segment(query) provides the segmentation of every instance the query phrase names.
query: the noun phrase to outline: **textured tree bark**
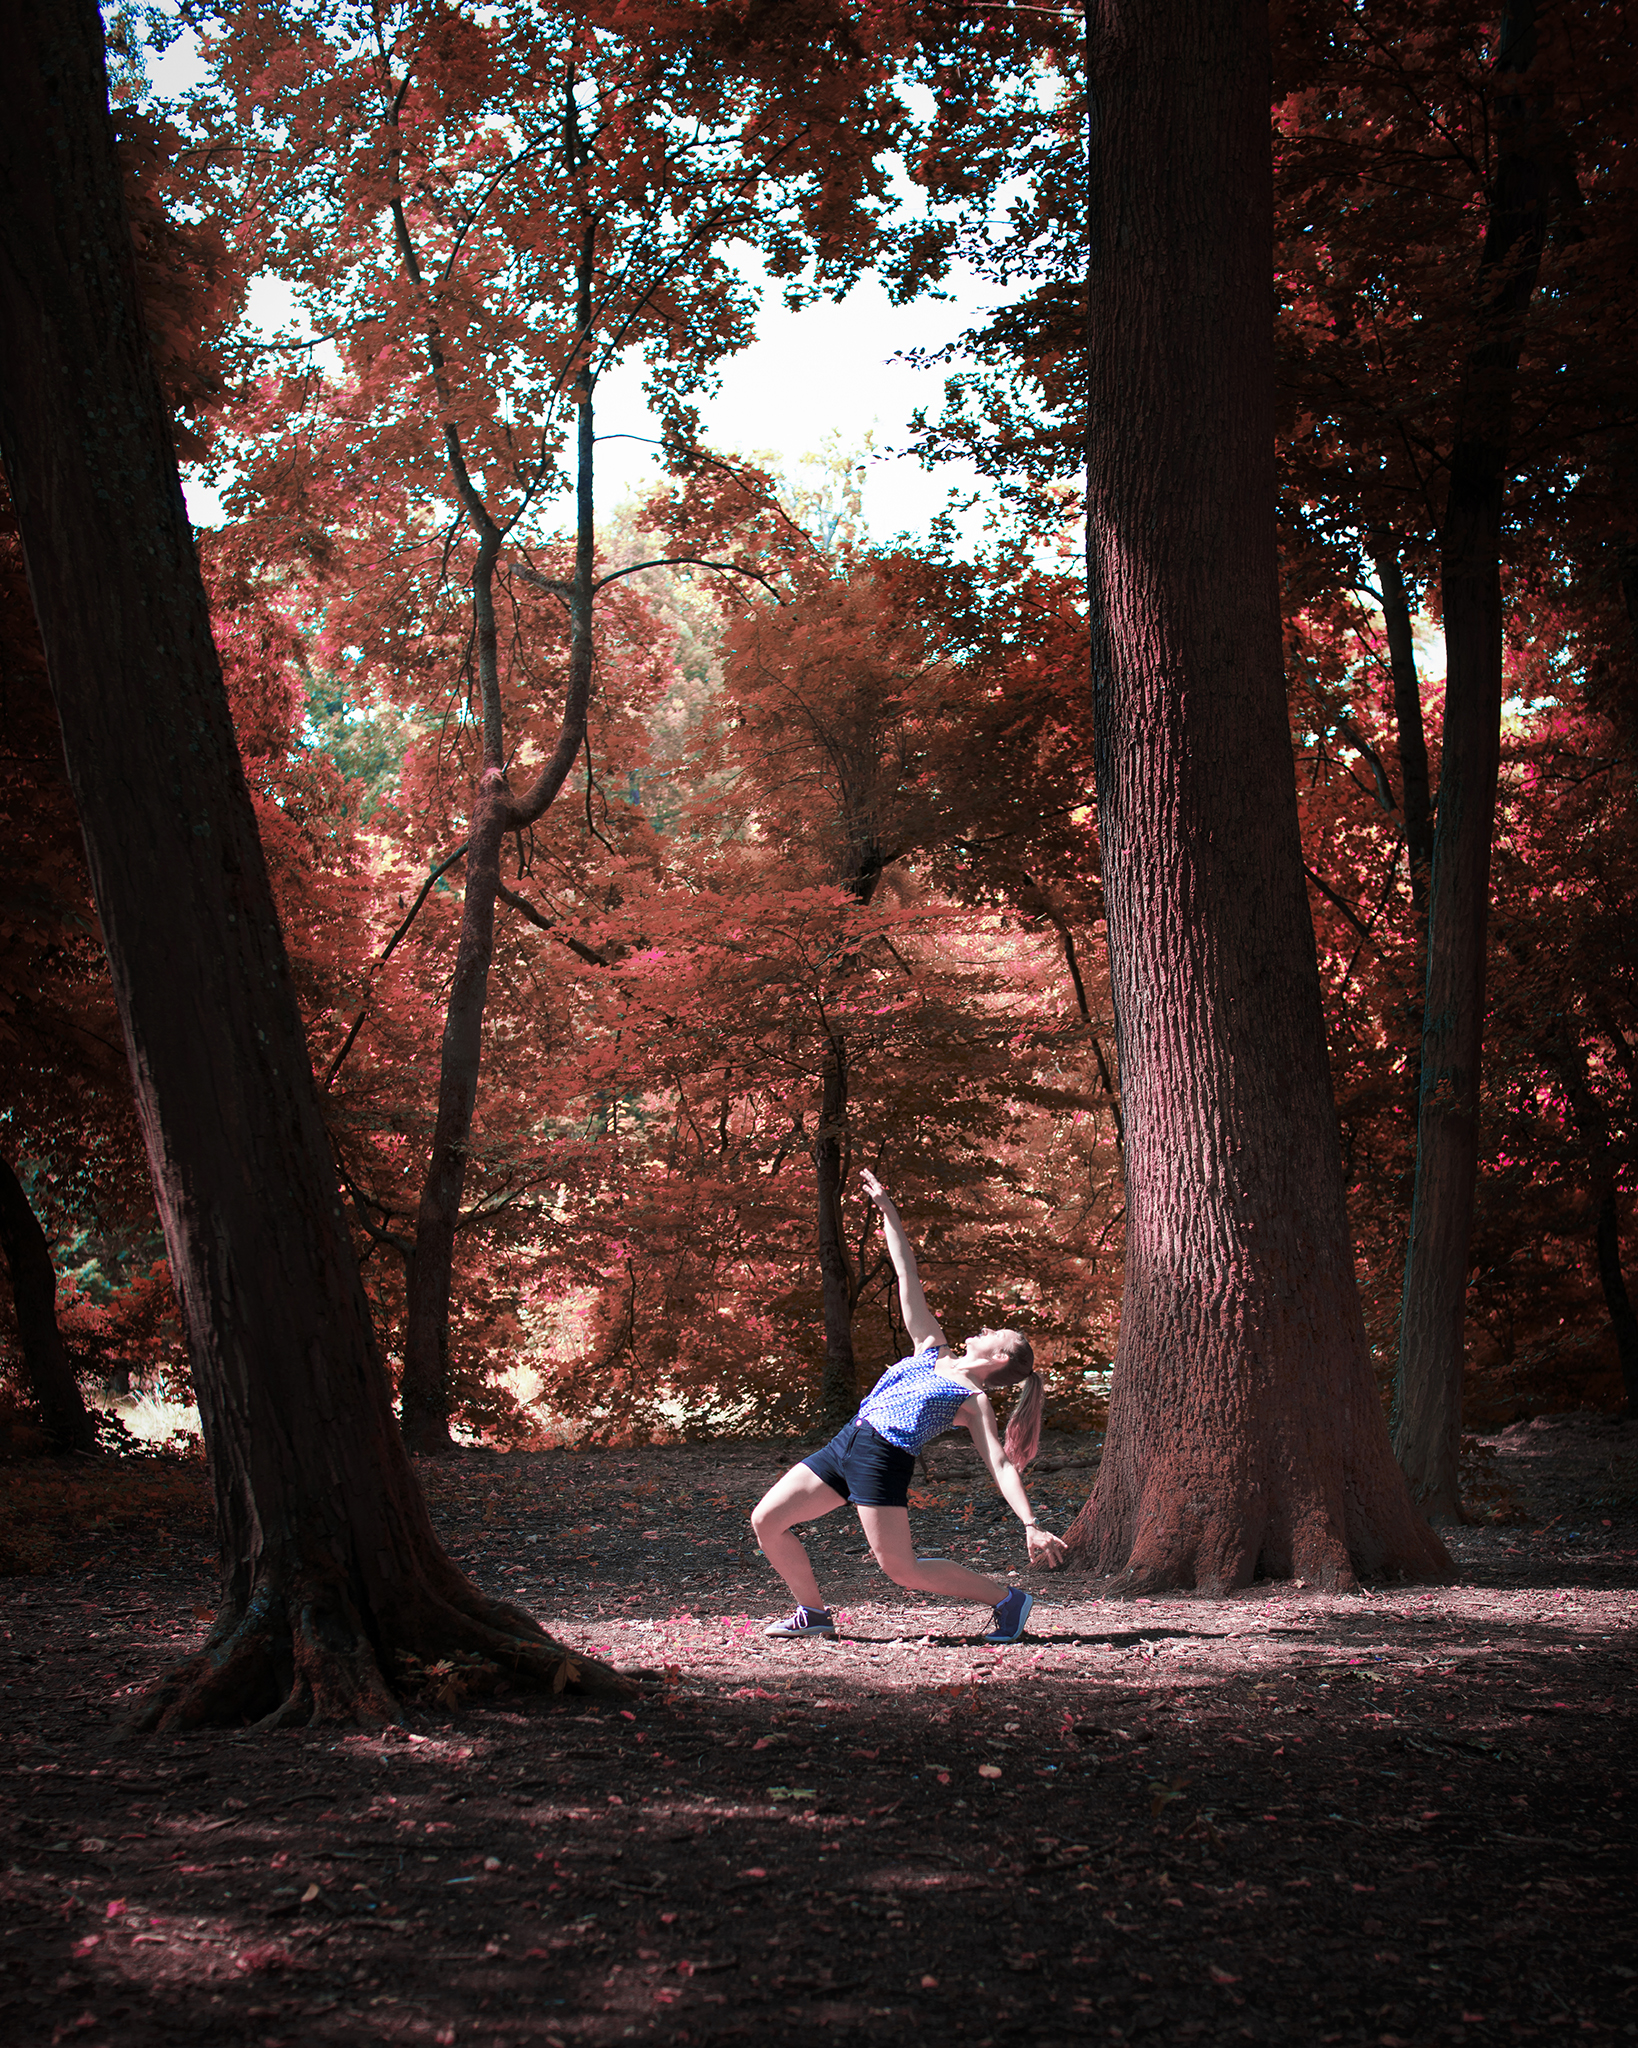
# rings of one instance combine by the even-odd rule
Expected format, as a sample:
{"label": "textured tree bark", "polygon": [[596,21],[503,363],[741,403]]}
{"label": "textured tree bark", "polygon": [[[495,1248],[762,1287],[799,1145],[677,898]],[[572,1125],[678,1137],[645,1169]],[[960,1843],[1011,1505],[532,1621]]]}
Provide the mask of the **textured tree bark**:
{"label": "textured tree bark", "polygon": [[441,1549],[400,1440],[335,1182],[307,1049],[224,691],[165,415],[143,332],[108,107],[100,18],[92,0],[0,0],[0,29],[14,80],[0,134],[0,446],[12,488],[172,1268],[181,1293],[211,1469],[223,1570],[221,1609],[202,1654],[161,1681],[144,1708],[144,1724],[397,1718],[396,1659],[480,1656],[540,1684],[620,1684],[601,1667],[579,1666],[526,1615],[478,1593]]}
{"label": "textured tree bark", "polygon": [[86,1407],[56,1319],[55,1297],[56,1277],[46,1236],[10,1163],[0,1156],[0,1247],[9,1268],[28,1392],[54,1452],[93,1451],[96,1447],[96,1427]]}
{"label": "textured tree bark", "polygon": [[1428,926],[1428,955],[1420,1077],[1416,1179],[1401,1315],[1392,1441],[1415,1498],[1433,1520],[1461,1520],[1458,1485],[1466,1291],[1477,1165],[1490,863],[1499,760],[1502,687],[1501,521],[1512,406],[1524,319],[1536,282],[1545,239],[1551,183],[1534,114],[1517,89],[1516,75],[1528,70],[1535,54],[1534,0],[1508,0],[1499,28],[1494,123],[1506,141],[1495,176],[1481,258],[1482,336],[1467,358],[1440,538],[1440,567],[1447,678]]}
{"label": "textured tree bark", "polygon": [[1128,1228],[1122,1319],[1104,1456],[1095,1493],[1070,1529],[1071,1551],[1126,1592],[1190,1585],[1218,1593],[1267,1573],[1342,1588],[1362,1575],[1435,1577],[1449,1570],[1442,1548],[1416,1515],[1390,1452],[1358,1304],[1301,851],[1281,654],[1276,572],[1268,31],[1263,6],[1095,0],[1089,11],[1091,277],[1088,544],[1098,802],[1126,1147]]}

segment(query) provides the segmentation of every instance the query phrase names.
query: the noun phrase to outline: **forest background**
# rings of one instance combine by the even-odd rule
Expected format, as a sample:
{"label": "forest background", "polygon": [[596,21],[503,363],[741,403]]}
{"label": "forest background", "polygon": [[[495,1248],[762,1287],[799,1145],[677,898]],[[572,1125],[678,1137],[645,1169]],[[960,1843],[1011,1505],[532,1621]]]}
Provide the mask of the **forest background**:
{"label": "forest background", "polygon": [[[142,50],[184,17],[108,16],[139,269],[181,449],[217,479],[228,521],[199,539],[235,716],[384,1354],[420,1360],[418,1434],[512,1444],[811,1428],[903,1347],[872,1211],[851,1193],[863,1164],[895,1188],[948,1328],[1024,1321],[1046,1365],[1057,1426],[1100,1421],[1120,1304],[1124,1136],[1102,931],[1079,530],[1084,407],[1083,108],[1077,15],[983,12],[919,41],[887,14],[854,68],[814,79],[800,116],[750,65],[716,68],[665,12],[279,8],[199,19],[204,77],[180,107],[152,103]],[[1287,681],[1303,834],[1360,1281],[1385,1394],[1392,1374],[1415,1156],[1427,852],[1441,781],[1438,538],[1485,205],[1494,190],[1493,24],[1438,10],[1287,8],[1276,21],[1277,320]],[[1554,137],[1562,197],[1522,328],[1503,534],[1506,690],[1488,958],[1481,1169],[1468,1292],[1467,1415],[1491,1425],[1548,1407],[1613,1405],[1638,1382],[1638,1338],[1620,1269],[1634,1176],[1633,765],[1638,742],[1630,49],[1623,8],[1541,10],[1536,104]],[[0,1152],[10,1164],[6,1364],[23,1392],[29,1327],[17,1201],[43,1226],[62,1341],[83,1379],[187,1397],[187,1367],[16,538],[0,557],[0,687],[9,763],[0,818]],[[986,545],[962,548],[954,520],[886,546],[864,527],[851,456],[797,476],[699,441],[698,404],[753,332],[745,249],[799,302],[874,272],[907,302],[965,261],[998,291],[923,447],[976,464],[996,488]],[[640,506],[599,507],[597,380],[639,355],[675,479]],[[493,923],[474,1013],[472,893],[463,877],[498,763],[541,801],[498,831]],[[252,278],[283,280],[308,324],[270,342],[243,315]]]}

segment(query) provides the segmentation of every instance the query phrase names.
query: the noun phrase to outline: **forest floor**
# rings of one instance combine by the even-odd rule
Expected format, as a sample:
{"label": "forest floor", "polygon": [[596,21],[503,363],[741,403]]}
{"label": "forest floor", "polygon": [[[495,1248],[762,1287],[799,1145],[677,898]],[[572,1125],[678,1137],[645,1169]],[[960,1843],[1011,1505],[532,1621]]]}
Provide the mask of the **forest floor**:
{"label": "forest floor", "polygon": [[[1227,1598],[1102,1602],[1089,1580],[1040,1574],[1031,1634],[1014,1647],[984,1647],[979,1615],[902,1596],[875,1573],[846,1510],[819,1527],[813,1546],[843,1629],[838,1643],[767,1641],[761,1624],[790,1605],[750,1543],[745,1511],[782,1464],[781,1447],[735,1443],[617,1452],[466,1456],[422,1471],[445,1538],[481,1584],[524,1602],[573,1645],[665,1673],[662,1687],[623,1706],[512,1695],[424,1704],[386,1738],[332,1731],[125,1737],[132,1696],[197,1639],[215,1588],[203,1467],[167,1461],[0,1469],[0,1929],[0,2039],[127,2048],[164,2044],[717,2042],[780,2035],[793,2042],[1261,2042],[1401,2045],[1638,2036],[1631,1775],[1638,1570],[1638,1426],[1564,1416],[1489,1438],[1469,1463],[1484,1521],[1453,1537],[1459,1583],[1337,1597],[1285,1583]],[[968,1454],[940,1446],[913,1502],[922,1547],[1015,1566],[1019,1535]],[[1050,1438],[1031,1482],[1038,1513],[1061,1528],[1089,1490],[1096,1438]]]}

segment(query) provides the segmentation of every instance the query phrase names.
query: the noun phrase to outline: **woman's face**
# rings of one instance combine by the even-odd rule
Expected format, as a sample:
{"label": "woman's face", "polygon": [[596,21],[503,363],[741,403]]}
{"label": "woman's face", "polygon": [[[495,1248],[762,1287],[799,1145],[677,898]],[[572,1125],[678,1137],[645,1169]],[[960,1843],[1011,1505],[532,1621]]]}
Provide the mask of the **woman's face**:
{"label": "woman's face", "polygon": [[967,1355],[970,1366],[988,1371],[1006,1365],[1010,1362],[1012,1343],[1011,1331],[985,1328],[967,1341]]}

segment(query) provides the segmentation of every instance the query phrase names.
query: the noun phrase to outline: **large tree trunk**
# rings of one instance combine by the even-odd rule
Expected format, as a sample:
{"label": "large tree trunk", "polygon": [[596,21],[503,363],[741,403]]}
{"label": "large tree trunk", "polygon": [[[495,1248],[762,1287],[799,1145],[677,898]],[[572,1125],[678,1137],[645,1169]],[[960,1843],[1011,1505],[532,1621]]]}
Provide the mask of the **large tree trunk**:
{"label": "large tree trunk", "polygon": [[91,0],[0,0],[0,28],[13,76],[0,138],[0,432],[173,1271],[180,1287],[210,1462],[223,1566],[222,1607],[203,1654],[159,1684],[144,1713],[148,1726],[253,1719],[396,1719],[396,1660],[478,1655],[547,1685],[570,1681],[569,1658],[528,1616],[478,1593],[440,1548],[400,1440],[336,1186],[302,1028],[222,682],[164,410],[144,339],[109,115],[99,15]]}
{"label": "large tree trunk", "polygon": [[1089,562],[1099,819],[1126,1145],[1128,1216],[1124,1295],[1108,1434],[1097,1489],[1069,1532],[1073,1552],[1128,1591],[1192,1585],[1220,1593],[1264,1572],[1341,1588],[1362,1574],[1431,1578],[1449,1570],[1442,1548],[1416,1515],[1390,1453],[1357,1296],[1301,851],[1281,657],[1276,568],[1269,59],[1265,8],[1156,0],[1135,11],[1097,0],[1089,12],[1091,239]]}
{"label": "large tree trunk", "polygon": [[1508,0],[1498,34],[1496,126],[1513,137],[1496,171],[1481,261],[1483,334],[1466,363],[1439,547],[1447,671],[1440,779],[1429,902],[1428,953],[1420,1077],[1416,1182],[1402,1301],[1393,1444],[1417,1502],[1434,1520],[1461,1519],[1458,1488],[1466,1287],[1477,1166],[1490,861],[1499,760],[1502,685],[1501,524],[1512,405],[1524,320],[1540,267],[1551,182],[1536,124],[1510,76],[1529,70],[1535,51],[1533,0]]}
{"label": "large tree trunk", "polygon": [[93,1451],[96,1447],[95,1423],[86,1408],[55,1316],[56,1277],[46,1236],[11,1165],[0,1156],[0,1250],[9,1266],[26,1386],[53,1451]]}

